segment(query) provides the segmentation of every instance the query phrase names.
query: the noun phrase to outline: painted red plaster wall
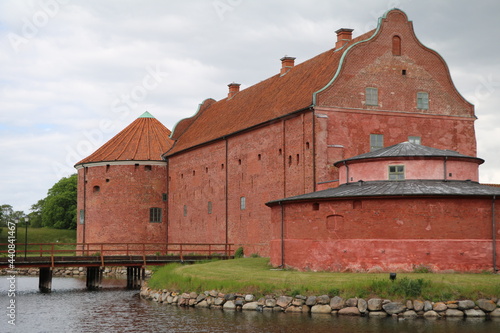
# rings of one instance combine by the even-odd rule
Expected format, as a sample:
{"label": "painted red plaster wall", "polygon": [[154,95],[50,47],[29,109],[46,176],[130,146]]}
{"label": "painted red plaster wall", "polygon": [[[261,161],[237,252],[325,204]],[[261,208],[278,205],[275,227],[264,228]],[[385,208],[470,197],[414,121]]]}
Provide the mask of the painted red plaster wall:
{"label": "painted red plaster wall", "polygon": [[[360,163],[352,162],[348,164],[349,179],[347,181],[347,167],[343,165],[339,166],[339,177],[341,185],[348,182],[356,182],[360,180],[367,181],[388,180],[388,169],[389,165],[405,165],[405,179],[445,179],[445,173],[444,158],[438,159],[432,159],[418,160],[414,159],[400,160],[383,160],[363,161]],[[456,161],[448,160],[446,163],[446,179],[453,180],[467,180],[478,181],[478,165],[475,160],[469,161]]]}
{"label": "painted red plaster wall", "polygon": [[[146,170],[146,165],[112,165],[108,166],[89,166],[78,170],[78,201],[77,242],[98,243],[166,242],[166,227],[167,207],[162,195],[167,192],[166,187],[166,165],[150,165],[151,170]],[[150,223],[150,211],[152,207],[162,208],[162,223]],[[85,209],[85,222],[81,224],[79,211]],[[87,183],[84,182],[84,175],[86,171]]]}
{"label": "painted red plaster wall", "polygon": [[[430,265],[439,270],[449,269],[462,270],[488,269],[492,267],[492,224],[491,198],[387,198],[385,199],[342,200],[319,203],[319,210],[314,210],[313,203],[302,203],[286,204],[285,209],[284,237],[285,241],[285,264],[301,269],[326,270],[368,270],[378,266],[384,269],[411,269],[412,265]],[[281,265],[281,207],[275,206],[273,210],[273,236],[271,258],[273,265]],[[497,215],[497,238],[500,238],[500,219]]]}

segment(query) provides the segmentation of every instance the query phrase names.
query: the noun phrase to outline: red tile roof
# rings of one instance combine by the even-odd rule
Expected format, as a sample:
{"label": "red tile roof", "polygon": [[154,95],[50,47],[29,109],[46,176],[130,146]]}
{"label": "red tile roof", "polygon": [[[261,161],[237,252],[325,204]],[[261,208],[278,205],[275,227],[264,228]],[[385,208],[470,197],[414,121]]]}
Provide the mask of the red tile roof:
{"label": "red tile roof", "polygon": [[101,162],[106,161],[162,161],[161,155],[172,147],[174,141],[169,138],[171,132],[161,123],[147,112],[146,112],[107,142],[92,154],[75,165],[87,163]]}
{"label": "red tile roof", "polygon": [[201,105],[195,116],[183,120],[176,126],[172,137],[177,140],[172,149],[164,155],[168,156],[182,151],[220,138],[312,106],[313,102],[313,94],[327,85],[333,78],[339,65],[342,55],[350,45],[368,38],[373,34],[373,30],[352,40],[341,49],[337,51],[333,49],[327,51],[290,69],[284,76],[278,74],[270,78],[238,92],[231,98],[226,98],[216,102],[210,98]]}

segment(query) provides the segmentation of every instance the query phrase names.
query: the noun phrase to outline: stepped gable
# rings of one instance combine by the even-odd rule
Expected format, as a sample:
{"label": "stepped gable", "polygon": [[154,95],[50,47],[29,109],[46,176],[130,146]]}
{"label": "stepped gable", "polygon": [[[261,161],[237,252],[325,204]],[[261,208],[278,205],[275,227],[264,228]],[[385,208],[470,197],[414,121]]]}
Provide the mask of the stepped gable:
{"label": "stepped gable", "polygon": [[182,151],[238,132],[313,106],[313,94],[326,86],[333,78],[339,66],[342,56],[349,47],[372,36],[375,29],[351,40],[339,49],[331,49],[289,69],[285,74],[277,74],[268,79],[240,91],[229,97],[216,102],[204,102],[194,117],[184,119],[175,127],[173,135],[177,140],[172,149],[164,155],[168,156]]}
{"label": "stepped gable", "polygon": [[409,142],[403,142],[392,146],[382,148],[346,159],[333,163],[337,167],[345,162],[358,161],[370,159],[389,158],[410,157],[417,158],[446,157],[453,158],[476,159],[478,164],[482,164],[485,160],[475,157],[464,155],[452,150],[443,150]]}
{"label": "stepped gable", "polygon": [[169,137],[172,132],[168,129],[147,111],[107,142],[92,154],[75,165],[108,161],[162,161],[161,155],[172,147],[173,141]]}

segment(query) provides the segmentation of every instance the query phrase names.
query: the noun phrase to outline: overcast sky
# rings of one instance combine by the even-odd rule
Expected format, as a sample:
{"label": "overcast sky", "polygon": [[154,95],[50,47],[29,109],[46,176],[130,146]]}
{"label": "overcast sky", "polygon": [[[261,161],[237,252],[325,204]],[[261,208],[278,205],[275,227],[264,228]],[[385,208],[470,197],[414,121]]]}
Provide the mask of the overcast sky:
{"label": "overcast sky", "polygon": [[454,82],[462,95],[476,106],[478,156],[487,161],[480,169],[480,182],[500,184],[500,19],[500,2],[496,0],[398,0],[394,1],[354,0],[192,0],[188,1],[64,0],[3,0],[0,6],[0,204],[8,204],[27,213],[32,204],[45,197],[49,188],[62,177],[75,173],[74,164],[89,155],[109,139],[147,110],[171,130],[179,120],[193,115],[202,101],[210,97],[218,100],[227,96],[227,83],[238,82],[243,89],[278,73],[281,65],[279,59],[285,55],[296,57],[297,64],[333,47],[336,39],[334,31],[340,28],[353,28],[355,37],[376,27],[377,19],[388,9],[398,7],[407,13],[421,42],[440,53],[447,62]]}

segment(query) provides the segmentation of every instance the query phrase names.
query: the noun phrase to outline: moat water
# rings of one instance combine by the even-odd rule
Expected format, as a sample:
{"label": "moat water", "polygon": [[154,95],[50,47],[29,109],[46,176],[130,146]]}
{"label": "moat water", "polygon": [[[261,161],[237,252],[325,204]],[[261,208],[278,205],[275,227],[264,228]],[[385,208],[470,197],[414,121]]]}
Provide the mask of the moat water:
{"label": "moat water", "polygon": [[[140,299],[138,291],[125,290],[125,281],[121,279],[104,279],[102,290],[89,292],[85,288],[85,280],[78,278],[53,278],[52,293],[43,294],[38,291],[38,278],[17,276],[15,298],[9,295],[10,284],[6,276],[0,276],[0,304],[2,316],[0,318],[0,332],[21,332],[25,333],[40,332],[270,332],[301,332],[305,333],[322,332],[437,332],[500,332],[500,320],[470,319],[451,320],[428,320],[424,319],[400,320],[389,318],[346,317],[342,316],[259,312],[249,311],[242,312],[189,308],[180,308],[175,306],[163,305]],[[15,326],[9,324],[9,301],[15,299]]]}

